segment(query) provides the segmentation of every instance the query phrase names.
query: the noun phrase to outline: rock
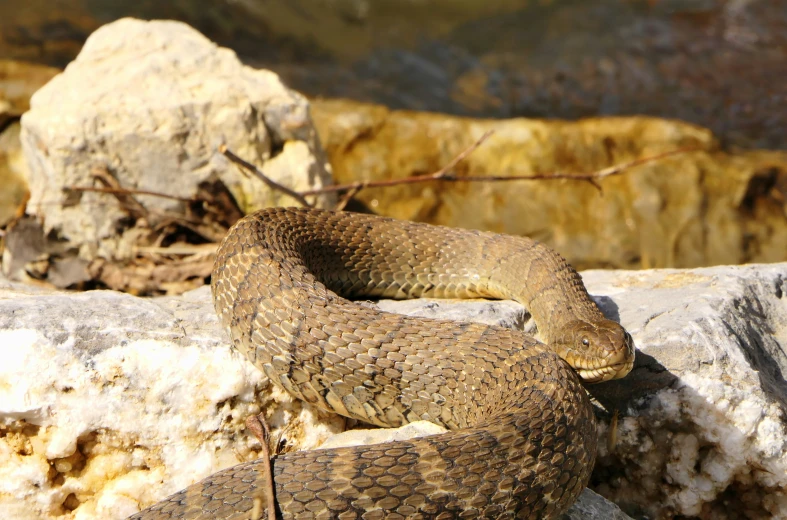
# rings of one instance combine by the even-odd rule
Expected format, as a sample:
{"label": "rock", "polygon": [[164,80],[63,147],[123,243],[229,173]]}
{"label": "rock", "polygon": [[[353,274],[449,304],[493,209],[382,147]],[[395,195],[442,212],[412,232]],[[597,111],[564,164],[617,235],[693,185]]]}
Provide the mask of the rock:
{"label": "rock", "polygon": [[339,433],[330,437],[320,445],[320,449],[334,448],[352,446],[357,446],[404,440],[443,433],[447,431],[447,429],[427,421],[415,421],[415,422],[396,428],[354,429]]}
{"label": "rock", "polygon": [[6,282],[0,288],[0,431],[0,517],[21,520],[62,518],[66,513],[82,519],[122,519],[191,482],[195,475],[205,476],[221,468],[258,457],[259,445],[243,431],[246,416],[268,409],[270,425],[280,427],[285,419],[294,419],[287,430],[287,439],[300,447],[312,447],[343,428],[343,419],[317,414],[269,387],[260,372],[230,349],[213,311],[208,287],[174,298],[143,299],[107,290],[75,294],[53,292]]}
{"label": "rock", "polygon": [[[187,199],[218,191],[217,184],[227,188],[243,212],[278,204],[293,204],[288,196],[272,191],[258,179],[245,176],[216,150],[221,143],[293,190],[321,187],[331,178],[311,123],[307,100],[284,86],[274,73],[245,67],[232,51],[217,46],[183,23],[122,19],[93,32],[75,61],[33,96],[30,110],[22,118],[22,143],[30,170],[30,200],[27,211],[41,219],[46,233],[68,242],[81,259],[128,260],[140,240],[141,228],[165,225],[168,214],[186,215]],[[107,186],[163,193],[175,199],[136,194],[133,204],[106,193],[64,191],[64,187]]]}
{"label": "rock", "polygon": [[20,126],[17,120],[29,107],[29,99],[34,92],[58,73],[59,69],[23,62],[0,59],[0,184],[3,188],[0,192],[0,228],[5,228],[14,217],[22,214],[28,196],[27,177],[28,172],[20,144]]}
{"label": "rock", "polygon": [[613,503],[588,488],[585,488],[578,500],[569,510],[568,512],[561,516],[561,520],[588,520],[592,519],[603,520],[631,520],[631,518],[622,511]]}
{"label": "rock", "polygon": [[463,300],[458,306],[455,300],[436,299],[432,300],[416,299],[412,300],[379,300],[376,305],[383,311],[422,317],[476,322],[491,325],[498,325],[520,329],[525,328],[529,329],[533,327],[530,317],[522,306],[512,301],[493,301],[481,299]]}
{"label": "rock", "polygon": [[28,189],[26,180],[27,168],[22,152],[19,140],[20,126],[18,122],[12,122],[5,127],[0,134],[0,187],[0,228],[4,228],[15,216],[21,215],[24,211],[24,205],[28,196]]}
{"label": "rock", "polygon": [[[12,117],[20,116],[29,109],[29,100],[34,92],[60,72],[57,68],[14,60],[0,59],[0,106],[6,105],[8,115]],[[0,130],[3,126],[2,115],[0,115]],[[0,110],[0,114],[4,111]]]}
{"label": "rock", "polygon": [[587,271],[582,274],[594,294],[606,295],[599,301],[606,314],[621,321],[634,338],[639,351],[634,369],[626,379],[588,388],[610,413],[620,411],[616,429],[602,426],[597,463],[591,487],[632,515],[656,518],[690,517],[722,519],[766,519],[787,517],[787,387],[784,377],[787,372],[787,263],[687,270],[662,270],[637,272]]}
{"label": "rock", "polygon": [[390,110],[381,106],[338,100],[314,100],[311,109],[322,142],[330,158],[336,183],[397,179],[436,172],[490,129],[496,133],[453,169],[460,176],[504,176],[592,172],[674,150],[697,146],[701,151],[677,155],[636,167],[599,181],[601,192],[585,181],[550,180],[473,183],[431,182],[365,189],[354,198],[377,214],[446,225],[529,236],[548,243],[580,268],[655,268],[784,261],[787,248],[787,213],[783,207],[787,192],[787,151],[722,151],[709,130],[677,121],[641,117],[595,118],[572,121],[523,119],[481,120],[430,113]]}
{"label": "rock", "polygon": [[[301,449],[313,448],[343,428],[343,420],[320,414],[267,385],[261,373],[231,351],[211,309],[207,287],[176,297],[144,299],[110,292],[60,293],[7,282],[0,284],[0,378],[0,402],[0,510],[19,520],[52,518],[70,512],[77,518],[121,518],[216,470],[258,456],[258,445],[242,430],[244,417],[264,409],[276,437],[281,430],[290,446]],[[625,380],[588,387],[598,404],[600,448],[591,487],[635,517],[780,518],[787,515],[787,435],[784,416],[787,331],[787,263],[685,270],[583,272],[591,292],[609,317],[620,320],[632,334],[639,349],[635,370]],[[488,318],[493,311],[502,322],[522,324],[527,316],[515,304],[470,302],[470,315]],[[465,303],[425,300],[421,313],[456,313]],[[573,512],[590,510],[598,498],[588,492]],[[609,510],[596,518],[618,518],[619,513]],[[382,302],[386,309],[395,310],[397,302]],[[412,302],[400,302],[413,313]],[[615,409],[619,419],[609,421]]]}

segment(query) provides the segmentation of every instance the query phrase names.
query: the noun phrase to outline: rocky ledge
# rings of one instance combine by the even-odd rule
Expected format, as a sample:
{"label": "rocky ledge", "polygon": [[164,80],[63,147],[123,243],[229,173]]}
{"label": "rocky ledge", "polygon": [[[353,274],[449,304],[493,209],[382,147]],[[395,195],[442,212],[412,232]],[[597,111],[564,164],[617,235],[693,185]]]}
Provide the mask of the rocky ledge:
{"label": "rocky ledge", "polygon": [[[122,518],[215,471],[259,456],[259,443],[242,427],[246,416],[263,411],[288,449],[312,449],[351,425],[287,397],[231,348],[214,315],[207,287],[176,297],[141,298],[107,291],[80,293],[55,292],[8,282],[0,282],[0,475],[0,517],[21,519],[60,519]],[[639,350],[634,370],[625,380],[588,387],[597,405],[601,443],[591,487],[634,517],[783,518],[787,513],[787,437],[785,429],[787,350],[787,263],[687,270],[591,271],[582,273],[591,292],[607,315],[621,322],[632,334]],[[379,302],[385,310],[528,327],[528,314],[512,302],[422,300],[414,302]],[[627,518],[611,504],[588,490],[572,511],[573,518]]]}

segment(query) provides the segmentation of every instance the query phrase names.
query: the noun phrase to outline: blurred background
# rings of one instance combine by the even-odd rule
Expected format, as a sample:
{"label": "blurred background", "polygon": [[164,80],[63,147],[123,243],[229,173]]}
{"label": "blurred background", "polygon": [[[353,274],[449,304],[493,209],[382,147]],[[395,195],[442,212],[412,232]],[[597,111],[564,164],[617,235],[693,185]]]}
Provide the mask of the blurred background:
{"label": "blurred background", "polygon": [[[597,188],[582,182],[423,183],[362,190],[346,207],[406,219],[532,236],[558,249],[578,268],[620,268],[685,267],[787,261],[787,0],[187,0],[122,2],[105,0],[0,0],[0,181],[8,186],[0,195],[0,230],[25,210],[27,169],[19,144],[19,116],[28,109],[30,96],[76,57],[91,32],[122,17],[181,20],[217,44],[234,49],[245,65],[272,70],[291,88],[309,97],[314,125],[331,168],[334,184],[398,179],[435,172],[491,129],[496,135],[454,168],[458,176],[522,176],[597,172],[633,161],[644,164],[603,180]],[[654,161],[647,158],[677,151],[695,150]]]}
{"label": "blurred background", "polygon": [[77,55],[86,37],[100,25],[124,16],[182,20],[221,45],[234,49],[246,63],[276,71],[293,88],[311,96],[344,97],[401,108],[494,118],[524,117],[555,118],[640,114],[679,119],[710,128],[725,145],[783,149],[787,146],[787,3],[783,0],[488,0],[189,0],[120,2],[107,0],[0,0],[0,57],[63,67]]}

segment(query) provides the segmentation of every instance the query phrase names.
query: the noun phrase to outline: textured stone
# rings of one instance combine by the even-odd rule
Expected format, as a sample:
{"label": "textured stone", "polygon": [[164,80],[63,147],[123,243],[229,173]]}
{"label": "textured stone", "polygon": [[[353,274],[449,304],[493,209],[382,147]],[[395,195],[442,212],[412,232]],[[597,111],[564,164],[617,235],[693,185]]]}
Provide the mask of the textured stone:
{"label": "textured stone", "polygon": [[[179,296],[145,299],[110,292],[60,293],[4,282],[0,291],[0,516],[22,520],[54,518],[71,510],[75,518],[119,518],[219,469],[257,456],[258,446],[242,428],[244,417],[264,409],[276,439],[281,431],[289,449],[312,449],[343,427],[344,420],[320,414],[267,385],[262,374],[230,349],[210,306],[208,287]],[[618,320],[632,333],[639,351],[634,371],[624,380],[588,387],[598,404],[600,447],[592,487],[634,517],[668,518],[673,516],[763,520],[787,516],[787,439],[784,410],[787,393],[783,376],[787,363],[787,263],[689,270],[593,271],[582,273],[590,290],[607,315]],[[408,302],[382,302],[389,311],[400,305],[423,315],[458,315],[458,309],[469,305],[468,317],[520,324],[528,317],[514,304],[467,303],[425,300],[419,312]],[[591,507],[597,497],[587,494],[579,508]],[[616,518],[614,510],[597,518]]]}
{"label": "textured stone", "polygon": [[787,264],[632,272],[585,271],[582,276],[596,294],[606,295],[599,300],[606,314],[618,320],[630,331],[639,350],[634,369],[626,379],[588,388],[610,414],[618,410],[617,428],[602,427],[596,468],[592,482],[595,490],[617,503],[632,516],[646,515],[653,518],[690,517],[722,519],[766,519],[787,517],[787,387],[784,376],[787,371]]}
{"label": "textured stone", "polygon": [[630,517],[623,512],[613,503],[586,487],[578,500],[561,518],[561,520],[630,520]]}
{"label": "textured stone", "polygon": [[446,432],[446,429],[433,423],[426,421],[417,421],[398,428],[353,429],[331,436],[318,447],[324,449],[351,446],[356,446],[412,439],[414,438],[437,434]]}
{"label": "textured stone", "polygon": [[[46,233],[53,231],[79,252],[79,258],[90,260],[98,256],[110,259],[127,259],[138,234],[133,217],[114,197],[105,193],[75,193],[62,190],[68,186],[95,186],[95,168],[105,168],[121,187],[188,198],[196,196],[200,187],[219,181],[230,190],[241,209],[247,212],[264,206],[293,203],[288,196],[272,191],[258,179],[245,176],[216,150],[222,144],[294,189],[318,188],[330,180],[329,170],[318,145],[305,98],[285,87],[274,73],[244,67],[233,51],[216,46],[197,31],[179,22],[122,19],[99,29],[89,37],[77,59],[31,98],[31,109],[22,117],[22,142],[30,170],[28,212],[41,218]],[[153,216],[169,211],[183,213],[184,201],[137,194],[136,198]]]}
{"label": "textured stone", "polygon": [[701,151],[674,156],[639,166],[600,181],[601,192],[586,182],[555,180],[468,183],[430,182],[362,190],[355,199],[376,213],[405,219],[528,236],[547,242],[580,268],[654,268],[787,261],[787,214],[784,203],[787,192],[787,152],[771,151],[723,152],[709,130],[676,121],[639,117],[586,119],[572,122],[528,119],[482,120],[422,112],[393,111],[384,107],[340,100],[314,100],[311,113],[332,164],[336,184],[395,179],[433,173],[491,129],[496,133],[455,168],[457,176],[528,176],[558,172],[573,174],[591,172],[685,147],[699,147]]}
{"label": "textured stone", "polygon": [[105,290],[75,294],[54,292],[0,281],[0,412],[0,518],[23,520],[62,518],[69,513],[80,519],[121,519],[208,474],[258,456],[259,444],[243,431],[246,416],[268,409],[270,425],[278,428],[287,419],[287,440],[300,448],[314,447],[331,434],[342,430],[345,421],[335,416],[320,415],[268,386],[263,374],[230,348],[213,311],[208,287],[174,298],[144,299]]}

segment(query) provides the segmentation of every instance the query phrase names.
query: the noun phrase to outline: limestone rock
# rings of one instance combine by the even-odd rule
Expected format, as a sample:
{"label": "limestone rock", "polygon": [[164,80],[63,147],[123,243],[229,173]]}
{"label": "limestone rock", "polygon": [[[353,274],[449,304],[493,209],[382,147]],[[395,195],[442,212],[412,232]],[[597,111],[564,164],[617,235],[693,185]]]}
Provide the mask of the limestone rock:
{"label": "limestone rock", "polygon": [[[301,95],[286,88],[274,73],[245,67],[231,50],[218,47],[189,26],[178,22],[123,19],[99,28],[89,37],[76,60],[32,97],[30,110],[22,117],[22,142],[30,169],[30,199],[28,211],[42,219],[45,233],[55,232],[59,238],[68,241],[82,259],[128,259],[138,233],[139,216],[129,212],[116,198],[105,193],[68,192],[66,186],[95,186],[96,168],[106,170],[121,187],[155,192],[186,199],[196,196],[200,189],[218,182],[227,187],[244,212],[271,205],[293,203],[287,196],[272,192],[260,180],[244,176],[216,150],[222,144],[293,189],[318,188],[331,180],[310,119],[308,102]],[[150,218],[172,210],[183,215],[184,200],[136,194]]]}
{"label": "limestone rock", "polygon": [[544,241],[567,257],[578,268],[636,268],[687,267],[787,260],[787,215],[784,204],[787,193],[787,151],[722,151],[709,130],[678,121],[641,117],[592,118],[575,121],[525,119],[483,120],[432,113],[390,110],[382,106],[342,100],[314,100],[311,109],[322,142],[333,166],[335,183],[397,179],[433,173],[490,130],[496,133],[455,168],[457,176],[528,176],[558,172],[569,174],[587,173],[674,150],[697,147],[700,151],[664,158],[600,180],[601,192],[586,182],[562,180],[517,181],[490,183],[431,182],[362,190],[355,198],[375,213],[405,219],[528,236]]}
{"label": "limestone rock", "polygon": [[0,517],[21,520],[65,518],[96,519],[122,519],[199,478],[230,465],[258,457],[259,444],[244,432],[244,419],[267,408],[271,425],[278,427],[288,420],[287,439],[298,447],[312,447],[343,428],[343,419],[315,413],[268,386],[262,373],[231,350],[214,314],[207,287],[176,298],[144,299],[105,290],[78,294],[51,292],[17,284],[0,283],[0,442]]}
{"label": "limestone rock", "polygon": [[722,519],[766,519],[787,517],[787,387],[784,377],[787,372],[787,263],[687,270],[662,270],[635,272],[585,271],[582,276],[594,294],[606,295],[598,300],[606,314],[620,321],[632,335],[639,350],[634,369],[626,379],[588,388],[610,414],[618,410],[617,428],[602,426],[593,488],[634,516],[645,514],[652,518],[691,517]]}
{"label": "limestone rock", "polygon": [[[0,287],[0,383],[0,401],[0,516],[15,518],[120,518],[218,469],[257,456],[259,447],[242,428],[246,415],[264,410],[276,436],[281,430],[291,448],[312,449],[345,426],[343,420],[320,414],[269,386],[260,372],[230,349],[212,311],[207,287],[176,297],[145,299],[110,292],[58,293],[5,282]],[[632,333],[639,351],[634,371],[625,380],[588,387],[598,404],[600,448],[591,487],[636,517],[693,517],[770,519],[787,516],[787,436],[784,411],[787,392],[783,377],[787,363],[787,263],[687,270],[583,272],[589,289],[608,316],[619,320]],[[495,312],[501,322],[523,324],[528,316],[514,304],[503,302]],[[421,313],[455,313],[466,303],[425,300]],[[469,316],[490,317],[485,302],[471,302]],[[588,493],[574,511],[588,511],[597,498]],[[387,310],[395,310],[397,302],[382,302]],[[617,518],[609,511],[596,518]]]}
{"label": "limestone rock", "polygon": [[427,421],[417,421],[398,428],[352,429],[332,436],[320,445],[320,449],[334,448],[352,446],[357,446],[412,439],[425,436],[438,434],[446,432],[447,429]]}
{"label": "limestone rock", "polygon": [[490,325],[499,325],[517,329],[532,328],[529,315],[522,306],[512,301],[493,301],[481,299],[463,300],[459,305],[455,300],[435,299],[429,300],[416,299],[412,300],[379,300],[376,305],[383,311],[421,317],[475,322]]}
{"label": "limestone rock", "polygon": [[618,506],[588,488],[585,488],[577,501],[561,518],[561,520],[589,520],[593,519],[602,520],[632,520]]}

